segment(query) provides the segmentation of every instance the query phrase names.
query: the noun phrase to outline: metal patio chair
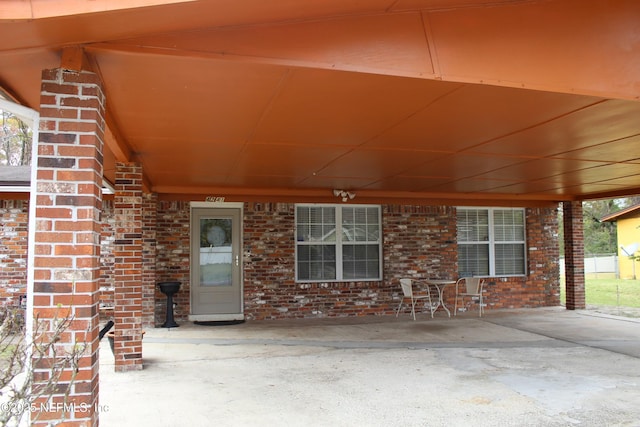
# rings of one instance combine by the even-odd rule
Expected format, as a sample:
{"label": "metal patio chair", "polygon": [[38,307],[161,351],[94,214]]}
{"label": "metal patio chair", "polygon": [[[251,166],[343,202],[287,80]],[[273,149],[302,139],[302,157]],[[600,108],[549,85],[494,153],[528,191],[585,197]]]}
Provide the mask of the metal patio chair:
{"label": "metal patio chair", "polygon": [[400,279],[400,283],[402,288],[403,294],[399,305],[396,312],[396,317],[398,317],[401,308],[405,300],[410,300],[411,306],[411,311],[414,321],[416,320],[415,311],[415,307],[416,303],[420,300],[428,300],[431,316],[433,319],[433,305],[431,301],[430,292],[428,287],[426,287],[426,292],[421,292],[417,294],[413,292],[413,279]]}
{"label": "metal patio chair", "polygon": [[476,297],[479,299],[479,316],[481,317],[484,309],[483,290],[485,280],[479,277],[469,276],[471,277],[462,277],[457,280],[456,284],[456,288],[454,308],[454,315],[457,315],[458,309],[458,298],[462,301],[465,296]]}

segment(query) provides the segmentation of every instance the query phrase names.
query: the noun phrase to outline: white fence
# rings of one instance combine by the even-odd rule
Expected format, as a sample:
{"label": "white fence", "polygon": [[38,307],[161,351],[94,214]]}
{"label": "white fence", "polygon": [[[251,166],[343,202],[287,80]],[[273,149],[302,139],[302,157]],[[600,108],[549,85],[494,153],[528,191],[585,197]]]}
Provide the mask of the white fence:
{"label": "white fence", "polygon": [[[618,256],[614,254],[591,254],[587,257],[585,257],[584,262],[585,274],[595,275],[596,279],[599,273],[605,273],[608,275],[615,274],[616,279],[619,277]],[[564,275],[565,270],[564,256],[559,259],[560,265],[560,274]]]}

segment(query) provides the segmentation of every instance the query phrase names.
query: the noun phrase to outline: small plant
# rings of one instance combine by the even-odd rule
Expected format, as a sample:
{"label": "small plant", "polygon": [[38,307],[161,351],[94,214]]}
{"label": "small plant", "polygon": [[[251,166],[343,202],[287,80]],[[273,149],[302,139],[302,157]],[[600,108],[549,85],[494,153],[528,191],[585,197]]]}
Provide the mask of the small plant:
{"label": "small plant", "polygon": [[[34,332],[28,340],[24,324],[24,309],[11,307],[0,310],[0,426],[19,426],[27,413],[31,413],[31,422],[35,421],[41,413],[48,411],[46,406],[35,405],[42,397],[61,396],[65,406],[72,386],[79,369],[79,361],[86,348],[86,343],[76,345],[62,342],[61,336],[68,328],[73,319],[69,317],[60,317],[44,320],[34,319]],[[63,372],[71,372],[70,378],[61,383],[60,379]],[[37,370],[33,367],[46,367],[45,370]]]}

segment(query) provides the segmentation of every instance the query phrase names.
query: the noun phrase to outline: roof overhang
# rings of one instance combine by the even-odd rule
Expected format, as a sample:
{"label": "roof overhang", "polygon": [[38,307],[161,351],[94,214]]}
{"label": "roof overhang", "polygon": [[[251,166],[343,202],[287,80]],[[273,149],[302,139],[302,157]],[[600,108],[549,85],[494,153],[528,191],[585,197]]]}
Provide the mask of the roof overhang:
{"label": "roof overhang", "polygon": [[335,201],[333,188],[355,191],[358,202],[544,205],[559,201],[623,196],[640,193],[640,42],[640,3],[633,0],[491,0],[377,0],[356,3],[339,0],[311,0],[303,2],[247,0],[82,2],[33,0],[2,2],[0,28],[0,86],[23,104],[38,110],[42,69],[92,70],[102,77],[107,100],[105,178],[112,182],[116,162],[141,162],[148,190],[165,197],[195,199],[213,195],[235,200]]}
{"label": "roof overhang", "polygon": [[614,213],[605,216],[601,218],[600,222],[614,222],[619,220],[628,218],[633,217],[640,217],[640,204],[636,204],[626,208]]}

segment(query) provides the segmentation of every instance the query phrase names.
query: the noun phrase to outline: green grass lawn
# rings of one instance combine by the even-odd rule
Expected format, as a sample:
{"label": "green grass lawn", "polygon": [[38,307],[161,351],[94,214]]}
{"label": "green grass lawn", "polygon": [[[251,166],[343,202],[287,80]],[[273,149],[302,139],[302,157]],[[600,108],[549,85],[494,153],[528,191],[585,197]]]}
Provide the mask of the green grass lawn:
{"label": "green grass lawn", "polygon": [[[603,305],[629,307],[640,307],[640,280],[625,280],[609,278],[600,278],[596,279],[587,277],[585,282],[586,304],[591,305]],[[565,291],[564,278],[561,281],[561,303],[565,304]]]}

